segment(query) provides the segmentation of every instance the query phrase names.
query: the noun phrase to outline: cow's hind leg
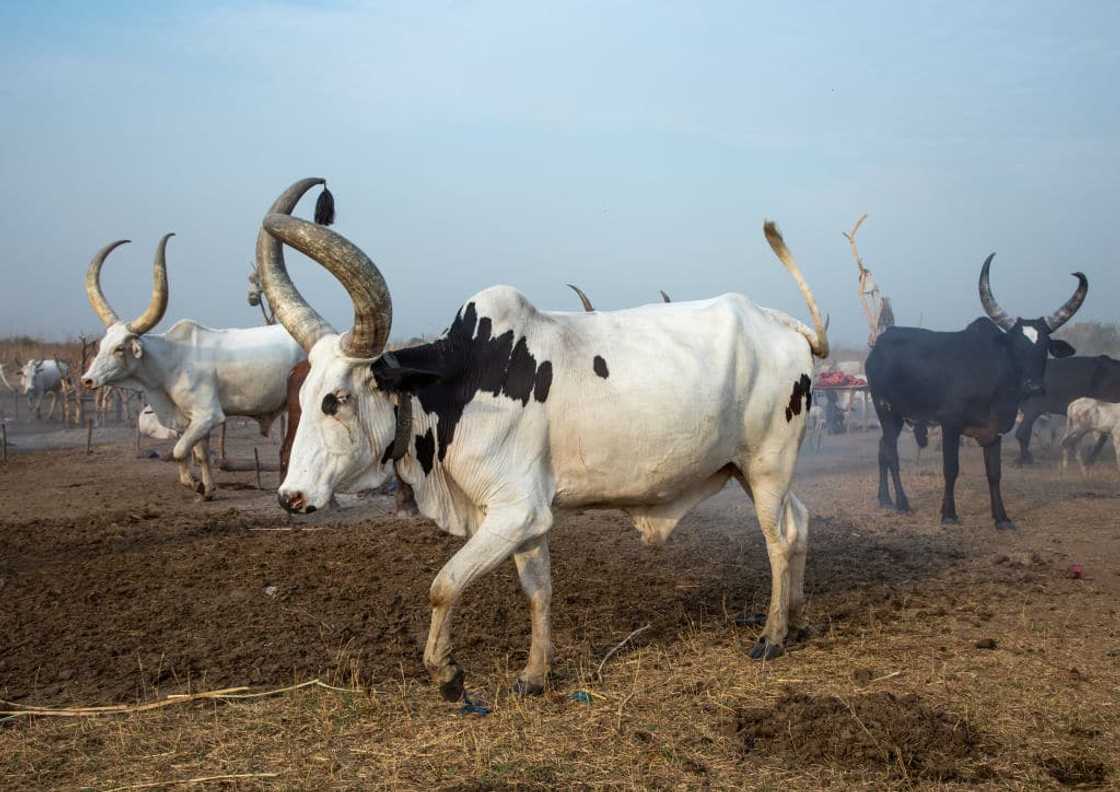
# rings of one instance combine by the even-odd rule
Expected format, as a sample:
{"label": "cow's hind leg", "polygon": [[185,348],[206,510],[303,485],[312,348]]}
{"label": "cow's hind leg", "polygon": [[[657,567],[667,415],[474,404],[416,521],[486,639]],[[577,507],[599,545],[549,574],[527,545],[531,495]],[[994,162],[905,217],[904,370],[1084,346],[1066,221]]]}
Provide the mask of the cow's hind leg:
{"label": "cow's hind leg", "polygon": [[764,630],[750,651],[751,658],[757,660],[771,660],[784,653],[784,643],[789,631],[791,616],[799,619],[803,601],[804,566],[808,537],[808,511],[789,491],[793,464],[765,472],[759,470],[755,467],[747,466],[746,481],[741,476],[740,481],[754,501],[756,513],[766,544],[771,571],[771,597]]}
{"label": "cow's hind leg", "polygon": [[879,456],[880,474],[879,501],[881,506],[888,507],[892,505],[887,485],[886,474],[888,469],[894,484],[895,496],[894,506],[898,512],[902,513],[910,511],[909,503],[901,482],[898,442],[904,420],[890,412],[885,415],[880,414],[883,433],[880,442]]}
{"label": "cow's hind leg", "polygon": [[531,645],[527,665],[518,677],[515,687],[516,692],[529,695],[537,695],[543,692],[551,666],[552,652],[550,621],[551,583],[548,537],[544,535],[523,545],[513,555],[522,588],[529,601],[531,620]]}
{"label": "cow's hind leg", "polygon": [[1001,437],[997,435],[992,443],[984,447],[984,458],[991,503],[991,512],[997,529],[1016,529],[1015,525],[1008,516],[1003,505],[1000,487],[1001,479]]}
{"label": "cow's hind leg", "polygon": [[943,426],[943,464],[944,486],[943,502],[941,512],[941,524],[960,524],[955,504],[955,485],[959,472],[959,458],[960,436],[959,430],[953,427]]}
{"label": "cow's hind leg", "polygon": [[472,582],[536,539],[545,535],[551,526],[552,518],[549,508],[527,509],[524,504],[510,507],[492,506],[478,530],[467,542],[442,568],[432,583],[429,594],[432,607],[432,617],[424,657],[424,664],[446,700],[457,701],[464,696],[464,672],[452,658],[451,615],[462,594]]}
{"label": "cow's hind leg", "polygon": [[[1109,433],[1101,433],[1096,444],[1091,450],[1086,458],[1086,464],[1090,465],[1095,464],[1106,443],[1108,442],[1109,437]],[[1118,456],[1118,461],[1120,461],[1120,456]]]}

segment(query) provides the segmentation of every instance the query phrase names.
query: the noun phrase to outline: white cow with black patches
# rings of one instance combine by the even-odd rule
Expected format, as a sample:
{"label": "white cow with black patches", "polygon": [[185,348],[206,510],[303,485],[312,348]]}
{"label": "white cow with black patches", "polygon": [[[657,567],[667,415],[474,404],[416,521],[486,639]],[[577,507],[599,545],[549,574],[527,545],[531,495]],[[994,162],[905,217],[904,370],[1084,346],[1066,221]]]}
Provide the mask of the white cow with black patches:
{"label": "white cow with black patches", "polygon": [[446,531],[469,538],[437,575],[431,586],[432,621],[423,661],[444,695],[453,701],[463,695],[463,671],[452,658],[451,613],[466,587],[512,556],[531,608],[532,638],[528,662],[516,684],[523,693],[543,690],[551,662],[549,532],[553,507],[619,507],[631,513],[646,542],[663,542],[688,510],[736,478],[753,499],[771,563],[773,592],[765,629],[750,653],[754,659],[775,658],[802,608],[809,514],[789,489],[809,407],[813,355],[826,356],[827,342],[815,303],[776,229],[768,223],[766,237],[801,286],[817,330],[735,293],[701,301],[650,305],[616,312],[560,313],[539,311],[518,291],[505,285],[484,290],[464,303],[448,331],[433,343],[381,354],[392,314],[386,286],[375,266],[355,246],[329,231],[283,214],[266,217],[264,231],[320,261],[346,285],[355,303],[355,330],[339,336],[298,296],[287,275],[278,243],[259,262],[268,299],[295,338],[308,347],[311,370],[299,395],[303,415],[278,499],[287,510],[305,512],[325,507],[334,491],[377,486],[394,471],[413,488],[420,511]]}

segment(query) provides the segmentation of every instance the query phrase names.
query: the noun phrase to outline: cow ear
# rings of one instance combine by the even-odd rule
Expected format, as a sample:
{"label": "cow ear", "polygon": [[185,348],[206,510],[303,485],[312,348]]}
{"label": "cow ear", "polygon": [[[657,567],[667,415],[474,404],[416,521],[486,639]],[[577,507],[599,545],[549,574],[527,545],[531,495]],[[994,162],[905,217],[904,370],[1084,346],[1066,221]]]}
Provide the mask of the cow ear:
{"label": "cow ear", "polygon": [[143,358],[143,346],[138,338],[133,338],[130,342],[130,349],[133,355],[137,359]]}
{"label": "cow ear", "polygon": [[1049,352],[1056,358],[1062,358],[1074,355],[1077,350],[1068,343],[1059,339],[1049,339]]}
{"label": "cow ear", "polygon": [[396,393],[403,392],[413,392],[422,387],[438,382],[442,378],[439,372],[413,368],[388,365],[383,359],[379,359],[370,366],[379,390]]}

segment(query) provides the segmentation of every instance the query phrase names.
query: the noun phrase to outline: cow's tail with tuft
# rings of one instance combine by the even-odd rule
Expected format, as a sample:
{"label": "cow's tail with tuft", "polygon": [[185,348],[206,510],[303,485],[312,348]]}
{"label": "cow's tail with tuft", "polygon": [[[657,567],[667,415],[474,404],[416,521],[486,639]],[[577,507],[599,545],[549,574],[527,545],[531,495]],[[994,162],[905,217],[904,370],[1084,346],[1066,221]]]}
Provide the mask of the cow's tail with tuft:
{"label": "cow's tail with tuft", "polygon": [[826,358],[829,354],[829,345],[826,326],[822,319],[814,297],[797,264],[785,243],[774,221],[766,220],[764,224],[764,233],[769,244],[779,259],[794,279],[808,307],[816,332],[798,322],[800,332],[805,336],[814,355],[819,358]]}

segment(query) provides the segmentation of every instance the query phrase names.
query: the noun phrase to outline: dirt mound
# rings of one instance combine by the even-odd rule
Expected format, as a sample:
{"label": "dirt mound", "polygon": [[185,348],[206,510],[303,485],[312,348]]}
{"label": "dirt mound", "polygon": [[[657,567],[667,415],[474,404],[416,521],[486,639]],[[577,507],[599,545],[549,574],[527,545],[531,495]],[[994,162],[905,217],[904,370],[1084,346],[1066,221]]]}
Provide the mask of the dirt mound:
{"label": "dirt mound", "polygon": [[744,753],[786,757],[799,763],[834,765],[852,771],[880,770],[894,776],[940,781],[977,780],[991,774],[977,763],[983,749],[981,737],[968,722],[947,712],[927,706],[916,695],[898,696],[885,692],[855,696],[849,699],[788,694],[771,707],[741,710],[736,716],[734,727]]}
{"label": "dirt mound", "polygon": [[1040,763],[1050,776],[1063,785],[1081,788],[1096,788],[1103,785],[1109,774],[1109,769],[1101,762],[1090,757],[1074,755],[1072,756],[1055,756],[1044,759]]}

